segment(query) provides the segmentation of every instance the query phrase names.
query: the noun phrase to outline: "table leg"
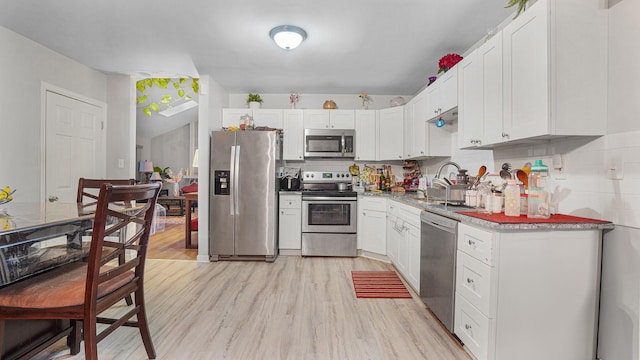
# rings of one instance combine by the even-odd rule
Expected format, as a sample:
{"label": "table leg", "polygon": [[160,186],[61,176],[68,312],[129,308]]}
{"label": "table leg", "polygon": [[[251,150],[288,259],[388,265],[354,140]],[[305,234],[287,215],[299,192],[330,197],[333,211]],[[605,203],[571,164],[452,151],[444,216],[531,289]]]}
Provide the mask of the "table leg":
{"label": "table leg", "polygon": [[185,219],[185,248],[187,249],[192,248],[191,241],[191,213],[190,208],[191,202],[188,196],[185,200],[185,206],[186,210]]}

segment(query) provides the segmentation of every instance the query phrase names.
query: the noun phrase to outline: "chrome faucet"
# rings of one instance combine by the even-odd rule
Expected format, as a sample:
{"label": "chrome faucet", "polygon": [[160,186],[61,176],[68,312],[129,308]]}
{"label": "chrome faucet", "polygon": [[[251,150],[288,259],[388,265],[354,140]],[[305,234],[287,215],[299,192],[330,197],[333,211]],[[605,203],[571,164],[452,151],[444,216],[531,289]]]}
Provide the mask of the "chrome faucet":
{"label": "chrome faucet", "polygon": [[441,172],[445,166],[450,165],[456,167],[459,173],[460,167],[457,163],[449,161],[447,162],[446,162],[440,166],[435,177],[438,178],[440,178]]}

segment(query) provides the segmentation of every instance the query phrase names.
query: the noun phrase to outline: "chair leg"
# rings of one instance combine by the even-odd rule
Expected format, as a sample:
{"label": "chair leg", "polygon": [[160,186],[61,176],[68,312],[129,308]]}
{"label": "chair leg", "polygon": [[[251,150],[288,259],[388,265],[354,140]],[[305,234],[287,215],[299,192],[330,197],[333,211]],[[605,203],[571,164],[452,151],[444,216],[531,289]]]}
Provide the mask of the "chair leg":
{"label": "chair leg", "polygon": [[0,359],[2,359],[2,352],[4,351],[4,347],[5,329],[5,320],[0,319]]}
{"label": "chair leg", "polygon": [[77,355],[80,351],[80,344],[82,340],[82,330],[81,321],[75,320],[71,320],[72,331],[67,339],[67,345],[69,346],[71,355]]}
{"label": "chair leg", "polygon": [[83,321],[83,334],[85,350],[85,360],[98,360],[97,347],[97,326],[95,317],[91,318],[85,318]]}
{"label": "chair leg", "polygon": [[137,317],[139,330],[149,359],[155,359],[156,355],[149,330],[143,293],[143,289],[139,288],[135,294],[136,305],[140,307]]}

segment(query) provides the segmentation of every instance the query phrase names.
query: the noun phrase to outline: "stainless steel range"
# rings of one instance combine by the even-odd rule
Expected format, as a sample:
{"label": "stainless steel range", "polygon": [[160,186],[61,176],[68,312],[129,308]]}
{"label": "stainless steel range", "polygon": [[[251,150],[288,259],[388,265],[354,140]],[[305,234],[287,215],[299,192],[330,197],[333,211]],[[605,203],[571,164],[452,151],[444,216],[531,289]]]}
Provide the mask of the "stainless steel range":
{"label": "stainless steel range", "polygon": [[[302,247],[301,252],[303,256],[338,256],[353,257],[357,255],[356,219],[357,215],[357,193],[348,189],[352,180],[349,172],[323,171],[305,171],[302,175],[303,188],[302,197]],[[338,190],[344,188],[348,190]]]}

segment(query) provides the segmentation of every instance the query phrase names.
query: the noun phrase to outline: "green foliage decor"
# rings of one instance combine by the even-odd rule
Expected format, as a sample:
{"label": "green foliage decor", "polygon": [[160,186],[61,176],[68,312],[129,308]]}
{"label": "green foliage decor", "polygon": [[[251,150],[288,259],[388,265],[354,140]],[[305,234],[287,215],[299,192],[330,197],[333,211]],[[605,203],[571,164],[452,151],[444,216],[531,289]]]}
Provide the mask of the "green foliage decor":
{"label": "green foliage decor", "polygon": [[251,102],[257,102],[262,103],[263,101],[258,93],[254,94],[249,92],[247,100],[247,104]]}
{"label": "green foliage decor", "polygon": [[504,7],[507,8],[509,8],[517,5],[518,7],[518,9],[515,17],[513,18],[517,18],[520,14],[520,13],[526,9],[526,5],[528,1],[529,0],[509,0],[508,4]]}
{"label": "green foliage decor", "polygon": [[[199,91],[199,79],[195,78],[192,78],[190,83],[188,83],[189,79],[185,78],[174,79],[168,78],[150,78],[146,79],[143,79],[136,82],[136,87],[139,94],[136,100],[137,105],[144,105],[150,98],[144,93],[148,88],[157,87],[164,89],[170,88],[170,84],[176,92],[178,98],[175,98],[169,93],[164,94],[160,100],[160,104],[164,105],[166,108],[170,108],[172,104],[181,99],[188,100],[192,100],[191,96],[186,94],[185,87],[190,87],[196,95]],[[161,107],[156,101],[142,107],[143,111],[147,116],[151,116],[152,112],[153,111],[157,112],[161,110]]]}

